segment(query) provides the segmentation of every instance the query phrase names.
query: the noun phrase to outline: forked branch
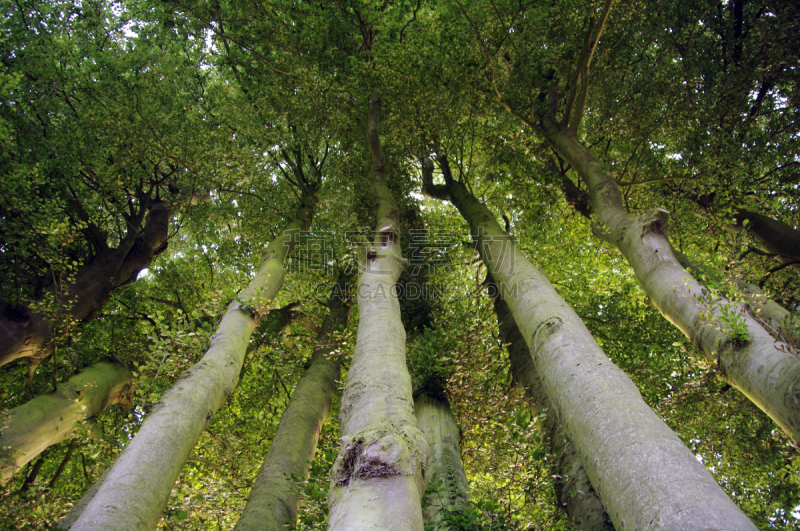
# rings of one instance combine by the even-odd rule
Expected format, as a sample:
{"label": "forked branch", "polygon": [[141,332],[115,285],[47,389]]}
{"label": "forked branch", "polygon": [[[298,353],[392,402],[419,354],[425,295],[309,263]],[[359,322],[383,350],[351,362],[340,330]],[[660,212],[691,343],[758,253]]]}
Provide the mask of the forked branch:
{"label": "forked branch", "polygon": [[588,74],[593,55],[601,37],[609,14],[613,6],[614,0],[606,0],[605,4],[599,18],[596,23],[594,17],[590,21],[585,42],[571,83],[565,113],[560,123],[562,127],[567,127],[571,130],[576,131],[582,119],[585,103],[588,96],[589,82]]}
{"label": "forked branch", "polygon": [[448,186],[444,185],[435,185],[433,182],[433,172],[434,166],[433,161],[427,158],[420,158],[422,174],[422,192],[429,197],[442,200],[449,200]]}

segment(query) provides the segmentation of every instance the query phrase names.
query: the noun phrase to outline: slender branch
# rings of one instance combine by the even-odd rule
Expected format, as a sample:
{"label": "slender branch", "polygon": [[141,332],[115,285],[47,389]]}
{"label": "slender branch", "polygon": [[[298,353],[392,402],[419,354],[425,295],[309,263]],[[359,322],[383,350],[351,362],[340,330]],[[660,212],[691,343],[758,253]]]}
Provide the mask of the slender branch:
{"label": "slender branch", "polygon": [[277,369],[276,367],[274,370],[274,374],[277,379],[282,387],[286,395],[288,401],[291,399],[291,394],[288,390],[286,386]]}
{"label": "slender branch", "polygon": [[774,273],[793,265],[800,264],[800,259],[793,259],[795,260],[790,260],[783,263],[769,270],[768,272],[762,279],[759,283],[759,287],[762,288],[770,276]]}
{"label": "slender branch", "polygon": [[613,6],[614,0],[606,0],[604,7],[595,31],[596,31],[592,44],[589,50],[586,66],[587,68],[590,66],[593,55],[604,30],[607,19]]}
{"label": "slender branch", "polygon": [[293,79],[297,79],[290,72],[284,71],[275,66],[271,61],[255,50],[247,45],[240,42],[226,34],[222,33],[216,29],[212,23],[215,22],[215,19],[206,19],[197,14],[195,11],[184,5],[177,3],[175,4],[195,17],[210,29],[216,35],[224,40],[228,40],[257,57],[267,64],[270,68],[279,73],[290,76]]}
{"label": "slender branch", "polygon": [[22,21],[26,28],[26,30],[30,31],[30,27],[25,16],[25,11],[21,5],[20,4],[18,0],[14,0],[14,2],[18,8],[20,14],[22,19]]}
{"label": "slender branch", "polygon": [[783,169],[797,165],[799,161],[792,161],[786,164],[780,165],[770,170],[756,180],[757,182],[761,182],[769,177],[774,173]]}
{"label": "slender branch", "polygon": [[752,246],[751,246],[739,256],[738,260],[743,260],[748,254],[752,253],[761,256],[773,258],[781,255],[777,253],[773,253],[767,252]]}
{"label": "slender branch", "polygon": [[299,184],[295,182],[283,168],[277,158],[272,153],[276,165],[287,181],[291,184],[290,189],[298,199],[300,198],[294,188],[303,188]]}
{"label": "slender branch", "polygon": [[[566,110],[561,122],[562,126],[569,124],[569,129],[576,131],[580,123],[583,113],[583,108],[588,95],[589,83],[588,73],[594,53],[604,30],[607,19],[613,6],[614,0],[606,0],[599,19],[595,24],[594,18],[591,19],[587,33],[587,37],[576,70],[572,84]],[[578,86],[579,80],[582,84],[582,90],[578,98]],[[577,108],[573,107],[577,102]],[[576,115],[572,116],[574,110]]]}
{"label": "slender branch", "polygon": [[65,469],[73,454],[75,449],[77,448],[79,439],[77,438],[73,438],[69,445],[66,453],[60,464],[47,486],[48,489],[52,489],[57,481],[60,477]]}
{"label": "slender branch", "polygon": [[691,31],[690,36],[688,40],[685,52],[687,55],[691,47],[695,34],[700,22],[707,13],[711,10],[717,7],[723,0],[719,0],[714,4],[707,8],[698,18],[695,22]]}
{"label": "slender branch", "polygon": [[405,41],[403,36],[405,31],[416,19],[417,13],[420,7],[421,0],[417,0],[417,3],[412,15],[412,18],[405,24],[400,33],[399,38],[400,43]]}
{"label": "slender branch", "polygon": [[566,127],[569,122],[577,96],[578,86],[581,76],[584,71],[584,65],[588,68],[586,58],[591,44],[591,40],[594,29],[595,20],[592,18],[589,23],[589,27],[585,37],[585,40],[576,69],[570,84],[570,89],[565,111],[560,124],[562,127]]}
{"label": "slender branch", "polygon": [[26,492],[35,481],[45,461],[52,450],[52,447],[48,447],[45,451],[41,453],[39,458],[32,466],[30,471],[26,477],[23,483],[18,492],[21,493]]}
{"label": "slender branch", "polygon": [[584,66],[583,72],[581,76],[581,81],[582,89],[577,101],[575,108],[574,116],[571,119],[568,128],[577,134],[577,131],[582,119],[588,94],[589,86],[590,84],[588,74],[588,66]]}
{"label": "slender branch", "polygon": [[640,181],[621,182],[617,181],[618,186],[626,187],[647,184],[672,180],[692,180],[696,178],[693,176],[666,176],[668,177],[663,177],[647,179],[639,180]]}
{"label": "slender branch", "polygon": [[220,193],[229,193],[239,195],[247,195],[255,198],[261,202],[266,203],[267,201],[261,196],[253,192],[234,189],[228,189],[219,187],[214,190]]}
{"label": "slender branch", "polygon": [[184,309],[181,304],[175,302],[170,300],[156,297],[148,297],[151,298],[149,299],[154,301],[174,308],[183,311]]}

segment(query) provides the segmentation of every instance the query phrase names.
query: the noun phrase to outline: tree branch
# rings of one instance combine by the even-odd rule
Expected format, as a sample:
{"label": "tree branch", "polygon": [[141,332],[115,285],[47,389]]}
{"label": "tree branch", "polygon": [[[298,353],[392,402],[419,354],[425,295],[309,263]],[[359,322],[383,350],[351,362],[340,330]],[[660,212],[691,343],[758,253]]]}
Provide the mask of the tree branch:
{"label": "tree branch", "polygon": [[433,170],[434,168],[433,161],[427,158],[420,159],[422,174],[422,192],[427,196],[436,199],[445,200],[449,200],[448,186],[444,185],[434,185],[433,180]]}
{"label": "tree branch", "polygon": [[[606,0],[603,10],[597,23],[593,17],[590,22],[585,43],[573,78],[566,110],[561,122],[562,127],[567,127],[576,132],[583,114],[583,108],[588,95],[589,83],[588,73],[594,53],[601,37],[609,14],[613,6],[614,0]],[[583,82],[580,97],[578,97],[578,82]],[[572,116],[574,111],[576,115]]]}
{"label": "tree branch", "polygon": [[403,36],[406,29],[416,20],[416,16],[418,11],[420,7],[421,0],[417,0],[417,3],[412,15],[412,17],[404,26],[401,31],[399,36],[399,40],[401,43],[405,41]]}

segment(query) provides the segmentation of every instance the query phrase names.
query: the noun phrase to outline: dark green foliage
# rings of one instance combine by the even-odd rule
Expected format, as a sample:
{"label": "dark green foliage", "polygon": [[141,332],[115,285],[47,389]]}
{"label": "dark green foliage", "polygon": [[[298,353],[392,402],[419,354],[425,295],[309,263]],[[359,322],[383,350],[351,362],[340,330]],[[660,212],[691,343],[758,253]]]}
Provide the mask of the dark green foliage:
{"label": "dark green foliage", "polygon": [[[0,368],[0,409],[13,408],[106,356],[138,368],[134,407],[115,406],[81,427],[78,442],[53,487],[48,487],[72,444],[67,440],[44,453],[35,481],[27,468],[3,488],[0,527],[28,529],[51,527],[113,461],[166,389],[204,353],[225,305],[254,272],[262,251],[297,205],[281,149],[325,161],[317,216],[303,242],[326,241],[324,257],[303,244],[292,254],[277,308],[297,302],[292,326],[276,334],[265,317],[254,336],[237,391],[211,423],[179,478],[161,525],[173,529],[225,529],[235,524],[286,403],[308,360],[334,270],[355,265],[360,246],[350,234],[373,225],[364,124],[367,102],[374,93],[384,101],[381,136],[410,260],[424,242],[425,267],[409,264],[399,282],[435,288],[438,297],[401,297],[415,389],[447,398],[463,431],[462,454],[473,499],[469,514],[450,515],[450,529],[570,529],[565,517],[555,506],[550,471],[538,426],[509,380],[508,365],[467,229],[454,209],[419,195],[419,157],[446,154],[455,176],[504,220],[521,251],[546,272],[561,295],[575,308],[608,356],[634,380],[646,400],[702,460],[735,502],[762,528],[787,529],[797,526],[800,485],[796,450],[750,402],[719,380],[716,368],[650,306],[621,255],[592,235],[591,222],[565,200],[563,176],[584,192],[584,184],[544,141],[536,125],[554,95],[562,113],[588,26],[601,4],[573,1],[529,4],[508,1],[440,2],[116,2],[19,1],[3,4],[0,40],[0,310],[13,317],[28,308],[43,313],[54,326],[54,349],[27,386],[25,360]],[[629,211],[639,214],[659,205],[671,212],[669,235],[674,246],[707,267],[706,288],[728,292],[736,278],[757,283],[792,312],[800,302],[797,268],[783,266],[736,217],[748,210],[797,228],[800,198],[797,5],[733,0],[713,6],[701,2],[615,3],[589,70],[591,86],[578,136],[612,171]],[[177,197],[175,192],[212,192],[207,203],[176,202],[167,243],[137,277],[126,280],[86,320],[70,318],[71,300],[58,298],[103,249],[124,247],[126,234],[138,235],[154,202]],[[298,528],[317,529],[327,525],[327,471],[339,447],[335,409],[323,432],[309,481],[297,485],[304,495]],[[344,368],[358,326],[355,317],[346,331]],[[416,240],[411,230],[428,231],[428,240]]]}

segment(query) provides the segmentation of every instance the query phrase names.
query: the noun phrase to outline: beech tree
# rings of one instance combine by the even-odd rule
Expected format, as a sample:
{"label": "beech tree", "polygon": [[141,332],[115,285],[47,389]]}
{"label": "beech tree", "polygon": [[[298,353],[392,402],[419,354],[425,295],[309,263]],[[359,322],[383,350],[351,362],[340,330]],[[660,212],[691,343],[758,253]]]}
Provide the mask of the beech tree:
{"label": "beech tree", "polygon": [[[0,365],[27,358],[29,386],[39,362],[62,347],[58,363],[73,364],[73,356],[64,340],[75,325],[90,318],[106,304],[113,291],[130,283],[168,246],[173,215],[190,205],[207,200],[207,192],[196,187],[187,163],[197,167],[203,162],[189,153],[199,147],[188,142],[196,113],[178,124],[168,124],[169,115],[186,114],[200,92],[193,86],[176,79],[163,83],[153,82],[176,68],[198,67],[203,58],[197,49],[186,49],[182,58],[174,40],[160,38],[158,43],[142,39],[139,46],[126,50],[122,27],[130,18],[117,16],[104,27],[105,7],[99,4],[85,8],[66,4],[38,9],[32,5],[8,7],[4,27],[9,36],[3,43],[4,66],[17,76],[10,94],[4,95],[3,120],[12,127],[4,151],[3,212],[5,241],[3,269],[14,281],[4,288],[0,308]],[[135,93],[132,105],[127,99]]]}
{"label": "beech tree", "polygon": [[0,301],[2,522],[11,528],[58,526],[74,529],[223,529],[234,528],[461,529],[794,528],[798,521],[797,400],[798,202],[797,7],[791,2],[662,3],[644,6],[624,1],[533,3],[500,0],[369,2],[26,2],[6,4],[0,39]]}

